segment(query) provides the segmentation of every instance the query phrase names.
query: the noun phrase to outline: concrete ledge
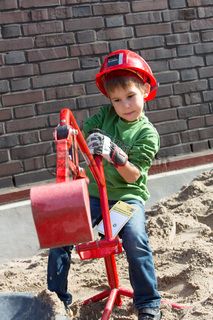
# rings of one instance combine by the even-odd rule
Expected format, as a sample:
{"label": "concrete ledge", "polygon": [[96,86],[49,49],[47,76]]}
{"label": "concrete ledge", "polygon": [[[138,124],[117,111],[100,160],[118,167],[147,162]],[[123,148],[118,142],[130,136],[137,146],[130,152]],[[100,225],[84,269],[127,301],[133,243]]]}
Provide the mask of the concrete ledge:
{"label": "concrete ledge", "polygon": [[148,187],[150,194],[150,198],[146,203],[146,209],[150,209],[154,205],[160,201],[165,199],[180,191],[183,186],[190,184],[192,180],[205,171],[213,170],[213,162],[204,164],[198,166],[188,167],[183,169],[175,170],[164,172],[149,176],[148,183]]}
{"label": "concrete ledge", "polygon": [[161,160],[160,161],[156,160],[150,169],[149,172],[150,175],[176,170],[207,164],[213,163],[213,152],[209,150],[209,152],[202,153],[198,153],[191,155],[179,156]]}
{"label": "concrete ledge", "polygon": [[[198,166],[201,165],[209,164],[213,163],[213,154],[210,150],[209,152],[205,152],[181,156],[173,157],[166,159],[159,160],[155,160],[149,172],[150,176],[171,171]],[[1,194],[0,195],[0,205],[2,204],[14,202],[19,201],[26,200],[30,198],[30,188],[36,184],[31,184],[33,185],[24,186],[21,188],[15,188],[3,190],[0,189]],[[54,182],[54,180],[50,181],[41,181],[40,183],[36,183],[37,185],[40,184],[40,185],[51,182]]]}
{"label": "concrete ledge", "polygon": [[[32,256],[38,252],[40,246],[31,210],[31,203],[29,199],[27,200],[4,204],[0,205],[0,232],[1,236],[0,251],[0,263],[17,258],[23,258]],[[148,186],[151,196],[146,205],[146,210],[151,208],[153,205],[179,191],[182,186],[190,183],[195,177],[203,172],[213,169],[213,163],[206,164],[172,171],[163,172],[149,176],[148,182]],[[11,195],[9,199],[12,199]]]}

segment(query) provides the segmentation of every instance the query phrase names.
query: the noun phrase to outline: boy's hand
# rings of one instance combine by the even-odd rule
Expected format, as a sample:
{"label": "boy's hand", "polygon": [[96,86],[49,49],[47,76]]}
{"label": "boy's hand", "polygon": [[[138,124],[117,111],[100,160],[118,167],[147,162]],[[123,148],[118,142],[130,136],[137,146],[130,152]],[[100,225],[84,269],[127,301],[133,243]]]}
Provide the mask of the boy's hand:
{"label": "boy's hand", "polygon": [[99,132],[93,132],[88,136],[87,140],[88,148],[89,148],[91,153],[93,154],[100,155],[107,160],[112,163],[116,166],[123,166],[127,163],[128,157],[126,153],[114,143],[112,142],[110,138],[106,136]]}

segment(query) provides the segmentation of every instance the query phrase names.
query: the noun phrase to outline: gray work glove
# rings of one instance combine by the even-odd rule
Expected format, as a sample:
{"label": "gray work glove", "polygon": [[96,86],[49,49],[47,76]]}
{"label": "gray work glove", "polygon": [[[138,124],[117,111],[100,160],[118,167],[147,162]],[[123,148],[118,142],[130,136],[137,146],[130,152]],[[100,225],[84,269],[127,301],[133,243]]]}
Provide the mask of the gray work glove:
{"label": "gray work glove", "polygon": [[127,154],[119,147],[114,143],[112,142],[110,138],[100,132],[100,130],[97,130],[90,134],[86,140],[91,153],[95,155],[100,155],[108,161],[112,163],[115,167],[119,166],[123,166],[127,163],[128,158]]}

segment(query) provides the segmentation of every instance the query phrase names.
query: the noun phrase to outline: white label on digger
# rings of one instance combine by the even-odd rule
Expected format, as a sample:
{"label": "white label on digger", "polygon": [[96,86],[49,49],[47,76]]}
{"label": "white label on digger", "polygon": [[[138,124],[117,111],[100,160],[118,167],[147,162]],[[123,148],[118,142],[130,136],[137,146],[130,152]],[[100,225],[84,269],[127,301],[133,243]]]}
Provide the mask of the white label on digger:
{"label": "white label on digger", "polygon": [[[121,201],[118,201],[110,210],[110,216],[112,228],[112,233],[113,237],[115,237],[132,216],[137,209],[134,205],[131,205]],[[97,226],[97,231],[101,233],[101,234],[105,234],[104,230],[103,219]]]}

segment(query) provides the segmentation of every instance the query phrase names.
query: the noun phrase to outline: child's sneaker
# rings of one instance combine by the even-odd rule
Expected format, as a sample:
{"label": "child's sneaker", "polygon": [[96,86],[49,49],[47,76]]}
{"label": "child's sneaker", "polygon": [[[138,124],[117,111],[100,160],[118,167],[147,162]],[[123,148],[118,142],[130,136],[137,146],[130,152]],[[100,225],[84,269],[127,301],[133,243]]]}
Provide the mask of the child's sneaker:
{"label": "child's sneaker", "polygon": [[158,309],[160,308],[143,308],[138,311],[138,320],[160,320],[162,315],[161,314],[160,310]]}

